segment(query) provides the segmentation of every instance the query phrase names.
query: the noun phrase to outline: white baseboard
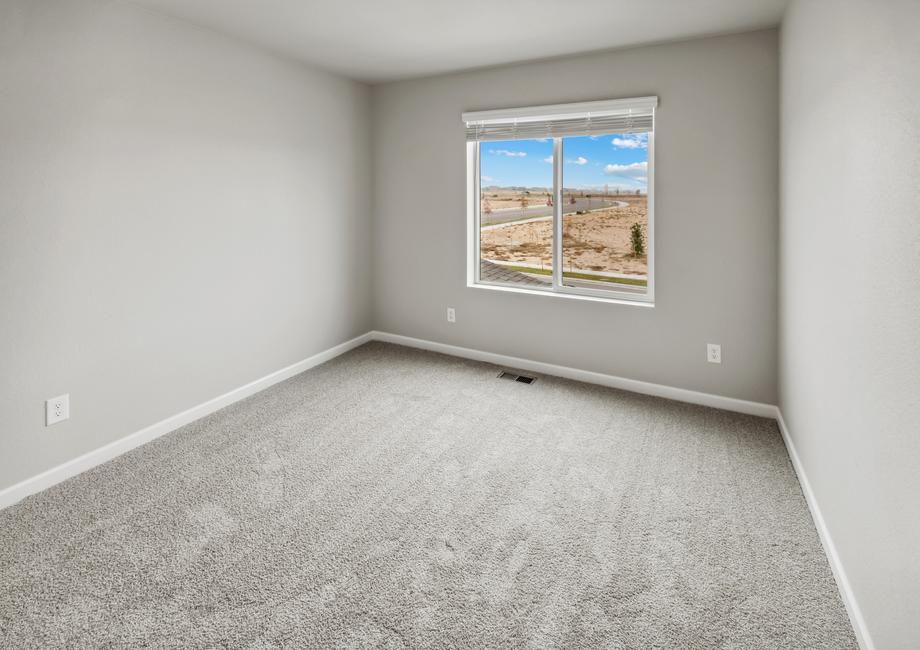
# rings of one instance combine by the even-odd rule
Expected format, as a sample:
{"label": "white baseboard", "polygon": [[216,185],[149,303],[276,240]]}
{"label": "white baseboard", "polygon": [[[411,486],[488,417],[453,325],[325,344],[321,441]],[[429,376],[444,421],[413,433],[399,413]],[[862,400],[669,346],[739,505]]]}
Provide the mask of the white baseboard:
{"label": "white baseboard", "polygon": [[775,416],[783,439],[819,536],[855,633],[859,647],[863,650],[874,650],[875,646],[871,639],[866,624],[839,556],[810,483],[780,409],[776,407]]}
{"label": "white baseboard", "polygon": [[534,372],[707,406],[765,417],[775,417],[776,406],[709,394],[546,363],[383,332],[371,331],[186,410],[0,491],[0,509],[94,467],[277,383],[336,357],[371,340],[376,340],[408,346]]}
{"label": "white baseboard", "polygon": [[378,331],[374,331],[370,333],[374,340],[392,343],[490,363],[515,369],[525,370],[654,396],[768,418],[776,418],[776,405],[744,400],[705,393],[563,366],[441,343]]}
{"label": "white baseboard", "polygon": [[228,392],[147,427],[0,491],[0,510],[30,495],[45,489],[101,464],[144,444],[295,375],[332,359],[371,340],[373,335],[368,332]]}

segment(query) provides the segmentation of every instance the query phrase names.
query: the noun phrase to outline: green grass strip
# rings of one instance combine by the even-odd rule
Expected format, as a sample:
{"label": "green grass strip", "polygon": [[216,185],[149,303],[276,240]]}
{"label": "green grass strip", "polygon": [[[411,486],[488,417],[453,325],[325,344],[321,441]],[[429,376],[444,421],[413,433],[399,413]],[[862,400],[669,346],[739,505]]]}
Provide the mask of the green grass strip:
{"label": "green grass strip", "polygon": [[[577,272],[563,272],[563,277],[566,278],[587,280],[629,285],[647,287],[647,280],[631,278],[619,278],[595,275]],[[518,272],[542,275],[552,275],[552,271],[548,269],[539,269],[527,267],[508,265],[501,265],[501,266]]]}

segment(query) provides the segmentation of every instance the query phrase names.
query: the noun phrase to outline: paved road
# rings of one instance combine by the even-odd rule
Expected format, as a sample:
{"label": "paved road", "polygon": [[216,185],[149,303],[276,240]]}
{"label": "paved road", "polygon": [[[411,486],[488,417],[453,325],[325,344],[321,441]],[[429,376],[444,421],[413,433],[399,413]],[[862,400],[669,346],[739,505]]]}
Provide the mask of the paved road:
{"label": "paved road", "polygon": [[[553,207],[545,205],[545,197],[535,197],[533,202],[540,201],[539,205],[531,205],[523,211],[519,208],[497,210],[489,214],[481,213],[481,226],[490,225],[539,217],[551,216],[553,212]],[[575,204],[565,203],[563,213],[567,214],[583,210],[593,210],[605,207],[624,206],[628,204],[609,198],[605,200],[598,197],[590,199],[584,198],[576,198]]]}

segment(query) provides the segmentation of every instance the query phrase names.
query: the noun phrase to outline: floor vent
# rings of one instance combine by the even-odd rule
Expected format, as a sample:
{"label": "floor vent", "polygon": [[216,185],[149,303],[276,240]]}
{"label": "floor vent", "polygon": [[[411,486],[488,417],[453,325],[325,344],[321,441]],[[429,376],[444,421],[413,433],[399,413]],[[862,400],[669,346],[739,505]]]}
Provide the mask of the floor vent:
{"label": "floor vent", "polygon": [[511,380],[527,384],[531,384],[535,382],[537,378],[523,375],[519,375],[511,372],[505,371],[501,371],[498,376],[499,378]]}

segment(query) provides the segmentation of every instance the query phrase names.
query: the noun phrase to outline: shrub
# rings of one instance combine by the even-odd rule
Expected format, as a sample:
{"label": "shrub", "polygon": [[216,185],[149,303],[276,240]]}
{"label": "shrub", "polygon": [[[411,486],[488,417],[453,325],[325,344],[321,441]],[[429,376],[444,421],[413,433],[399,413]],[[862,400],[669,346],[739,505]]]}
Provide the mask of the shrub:
{"label": "shrub", "polygon": [[645,254],[645,240],[641,224],[637,222],[632,225],[630,229],[631,235],[631,241],[632,253],[635,258]]}

